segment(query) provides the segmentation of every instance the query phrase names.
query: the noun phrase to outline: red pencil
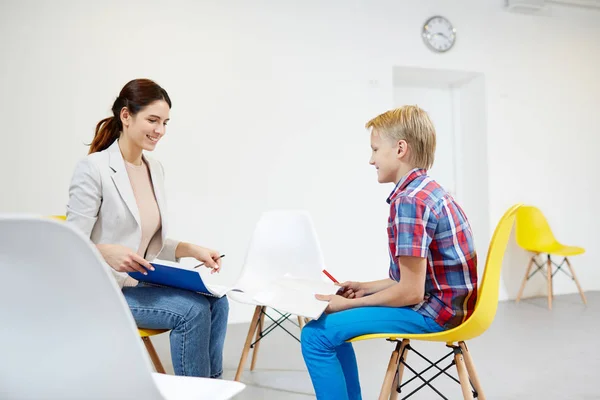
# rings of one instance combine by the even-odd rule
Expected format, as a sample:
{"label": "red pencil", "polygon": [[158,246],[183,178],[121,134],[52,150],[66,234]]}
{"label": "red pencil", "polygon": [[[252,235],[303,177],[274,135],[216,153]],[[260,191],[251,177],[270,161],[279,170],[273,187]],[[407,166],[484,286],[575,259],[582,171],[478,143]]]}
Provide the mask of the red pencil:
{"label": "red pencil", "polygon": [[329,273],[328,273],[324,268],[322,272],[335,283],[338,284],[339,282]]}

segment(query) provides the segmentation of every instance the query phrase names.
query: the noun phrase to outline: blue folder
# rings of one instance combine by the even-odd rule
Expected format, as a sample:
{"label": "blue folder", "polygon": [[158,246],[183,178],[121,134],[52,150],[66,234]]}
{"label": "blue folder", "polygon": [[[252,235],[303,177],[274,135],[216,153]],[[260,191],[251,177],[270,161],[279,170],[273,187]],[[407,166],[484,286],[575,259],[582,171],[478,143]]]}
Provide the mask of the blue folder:
{"label": "blue folder", "polygon": [[147,276],[139,272],[128,272],[130,276],[138,281],[163,286],[168,286],[197,292],[211,296],[215,296],[205,285],[201,277],[199,272],[155,263],[150,264],[156,269],[153,271],[147,269]]}

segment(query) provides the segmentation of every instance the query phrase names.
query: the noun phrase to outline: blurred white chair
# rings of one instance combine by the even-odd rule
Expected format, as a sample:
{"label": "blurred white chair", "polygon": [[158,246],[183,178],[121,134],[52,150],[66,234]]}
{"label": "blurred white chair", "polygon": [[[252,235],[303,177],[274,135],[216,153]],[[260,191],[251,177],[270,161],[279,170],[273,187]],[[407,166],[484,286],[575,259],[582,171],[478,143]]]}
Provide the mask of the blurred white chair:
{"label": "blurred white chair", "polygon": [[[308,212],[303,210],[274,210],[263,213],[254,230],[241,275],[236,286],[243,289],[243,293],[233,291],[228,293],[229,298],[242,303],[255,305],[255,310],[250,325],[236,374],[234,379],[238,382],[241,378],[249,351],[252,347],[253,352],[250,370],[254,370],[260,341],[274,329],[281,328],[299,342],[299,338],[282,325],[287,321],[302,329],[307,319],[298,316],[298,324],[290,320],[291,314],[271,308],[276,314],[275,318],[267,313],[267,306],[256,301],[248,294],[257,292],[268,283],[264,279],[256,277],[270,277],[274,281],[289,274],[297,278],[319,281],[323,279],[324,262],[317,235],[311,218]],[[264,322],[265,316],[271,320],[271,324],[265,327]]]}
{"label": "blurred white chair", "polygon": [[99,253],[89,240],[65,224],[45,218],[0,215],[0,399],[137,399],[152,400],[175,399],[229,399],[244,389],[245,385],[238,382],[152,373],[149,357],[140,340],[134,320],[118,287],[101,262]]}

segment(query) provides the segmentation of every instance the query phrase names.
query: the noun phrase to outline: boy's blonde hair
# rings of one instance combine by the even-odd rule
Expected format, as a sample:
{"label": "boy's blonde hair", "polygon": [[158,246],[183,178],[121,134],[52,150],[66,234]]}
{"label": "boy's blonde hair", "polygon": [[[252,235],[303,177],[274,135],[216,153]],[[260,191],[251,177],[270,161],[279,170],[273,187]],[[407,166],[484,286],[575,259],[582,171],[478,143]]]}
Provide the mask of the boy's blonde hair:
{"label": "boy's blonde hair", "polygon": [[405,105],[405,106],[388,111],[370,120],[365,125],[367,129],[372,128],[382,135],[395,142],[401,140],[405,140],[411,150],[411,161],[414,167],[428,169],[433,165],[436,146],[436,137],[435,128],[427,113],[422,109],[415,105]]}

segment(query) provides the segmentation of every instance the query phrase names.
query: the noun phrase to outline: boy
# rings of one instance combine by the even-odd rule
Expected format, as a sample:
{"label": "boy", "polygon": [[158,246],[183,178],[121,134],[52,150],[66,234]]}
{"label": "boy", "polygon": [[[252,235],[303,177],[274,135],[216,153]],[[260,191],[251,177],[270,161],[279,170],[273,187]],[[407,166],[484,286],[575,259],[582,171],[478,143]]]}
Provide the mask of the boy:
{"label": "boy", "polygon": [[325,314],[305,326],[302,331],[302,351],[318,400],[362,399],[355,356],[352,346],[347,340],[360,335],[383,332],[406,333],[426,333],[437,332],[458,326],[472,314],[477,298],[477,259],[471,229],[464,212],[444,189],[426,174],[433,164],[436,142],[435,129],[427,113],[416,106],[405,106],[379,115],[365,125],[371,129],[371,165],[375,166],[379,183],[394,183],[395,187],[387,200],[390,206],[388,229],[390,262],[388,279],[370,282],[343,282],[337,295],[316,295],[319,300],[330,301]]}

